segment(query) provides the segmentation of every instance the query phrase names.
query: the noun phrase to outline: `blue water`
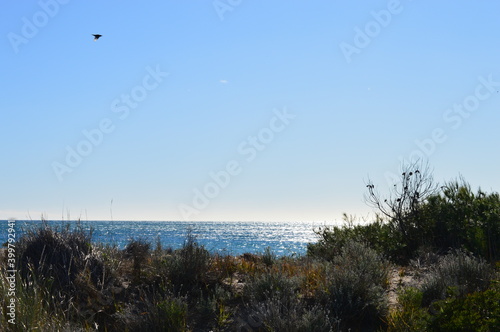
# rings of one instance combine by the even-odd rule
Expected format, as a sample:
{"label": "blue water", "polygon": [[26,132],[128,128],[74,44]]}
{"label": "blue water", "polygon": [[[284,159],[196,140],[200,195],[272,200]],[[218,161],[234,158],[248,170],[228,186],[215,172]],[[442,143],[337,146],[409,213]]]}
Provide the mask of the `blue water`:
{"label": "blue water", "polygon": [[[164,248],[170,247],[176,249],[182,246],[189,230],[196,237],[197,242],[213,253],[217,252],[238,255],[245,253],[262,253],[267,246],[278,256],[302,255],[306,253],[307,244],[316,242],[318,238],[313,231],[323,224],[308,222],[187,222],[165,221],[81,221],[80,223],[83,228],[88,230],[93,229],[92,242],[116,245],[123,249],[131,239],[143,239],[150,242],[154,248],[158,238]],[[34,226],[41,225],[41,221],[27,220],[18,220],[15,227],[17,239],[21,236],[26,229]],[[7,241],[7,232],[8,228],[7,221],[2,220],[0,224],[0,244]],[[49,225],[60,227],[69,223],[73,227],[77,222],[46,221]]]}

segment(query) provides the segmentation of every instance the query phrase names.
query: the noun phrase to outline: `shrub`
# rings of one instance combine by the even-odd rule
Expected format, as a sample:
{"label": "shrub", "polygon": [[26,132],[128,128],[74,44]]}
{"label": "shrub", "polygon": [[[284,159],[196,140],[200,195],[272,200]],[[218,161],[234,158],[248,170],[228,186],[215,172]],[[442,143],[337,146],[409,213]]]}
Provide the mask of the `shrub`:
{"label": "shrub", "polygon": [[51,301],[52,297],[44,282],[31,278],[30,285],[18,276],[16,276],[15,301],[16,308],[15,325],[8,322],[14,317],[6,315],[9,311],[10,299],[7,295],[11,290],[9,281],[5,278],[12,273],[7,274],[5,268],[0,265],[0,330],[3,331],[2,326],[7,331],[17,331],[22,332],[31,330],[35,327],[42,331],[59,331],[70,330],[69,316],[67,312],[56,306]]}
{"label": "shrub", "polygon": [[332,313],[332,317],[338,319],[344,328],[377,328],[382,326],[382,319],[385,315],[387,310],[387,302],[385,290],[388,284],[389,264],[372,249],[361,243],[351,241],[346,243],[339,256],[335,257],[333,261],[334,266],[330,278],[329,284],[324,295],[326,304]]}
{"label": "shrub", "polygon": [[216,285],[212,292],[207,293],[206,295],[199,298],[194,306],[192,311],[196,317],[199,317],[197,327],[206,330],[210,328],[223,329],[232,323],[232,317],[235,310],[228,304],[232,299],[232,294],[223,287]]}
{"label": "shrub", "polygon": [[176,289],[176,290],[184,293],[194,290],[203,280],[209,268],[210,258],[209,252],[202,246],[197,243],[195,237],[189,232],[184,243],[182,248],[175,251],[171,257],[166,261],[168,277]]}
{"label": "shrub", "polygon": [[[340,255],[334,258],[333,263],[337,268],[337,270],[346,271],[351,271],[359,275],[358,279],[364,283],[368,284],[370,283],[384,287],[387,286],[389,270],[389,263],[378,253],[363,243],[351,241],[346,244]],[[333,276],[335,279],[335,274]]]}
{"label": "shrub", "polygon": [[249,312],[248,317],[252,317],[254,328],[264,328],[265,331],[282,332],[306,332],[310,331],[321,332],[328,332],[332,331],[332,326],[329,320],[328,312],[323,307],[318,305],[308,308],[305,303],[298,298],[288,299],[283,299],[278,296],[272,296],[262,302],[254,303],[248,308]]}
{"label": "shrub", "polygon": [[271,267],[274,263],[276,259],[276,256],[272,251],[270,247],[266,247],[263,254],[262,255],[262,261],[267,267]]}
{"label": "shrub", "polygon": [[80,230],[69,232],[69,225],[60,232],[46,225],[37,229],[29,230],[20,240],[18,246],[19,254],[18,267],[24,279],[28,278],[31,272],[35,273],[38,278],[43,277],[54,280],[54,287],[59,288],[67,288],[77,276],[78,271],[82,270],[85,264],[84,260],[91,250],[90,235]]}
{"label": "shrub", "polygon": [[430,326],[433,330],[440,331],[486,331],[500,331],[500,289],[489,289],[482,292],[477,292],[470,294],[463,298],[454,298],[436,303],[435,307],[439,308],[438,314],[432,321]]}
{"label": "shrub", "polygon": [[423,308],[422,305],[423,293],[419,290],[415,288],[410,288],[399,291],[398,298],[399,308],[391,311],[388,316],[387,323],[387,329],[389,332],[396,331],[428,331],[428,323],[430,316],[427,308]]}
{"label": "shrub", "polygon": [[323,259],[331,262],[335,256],[339,255],[343,247],[348,240],[354,240],[356,237],[352,229],[346,227],[330,226],[325,226],[314,231],[320,237],[316,243],[311,243],[307,245],[307,255],[311,257]]}
{"label": "shrub", "polygon": [[382,198],[375,186],[370,180],[367,185],[368,191],[365,197],[367,203],[388,219],[388,224],[392,234],[393,240],[397,240],[398,244],[398,260],[406,262],[419,247],[428,244],[429,236],[432,232],[432,221],[422,217],[422,207],[430,196],[436,192],[437,186],[434,182],[429,166],[420,161],[410,164],[402,165],[402,173],[400,178],[390,189],[390,195],[386,198]]}
{"label": "shrub", "polygon": [[489,264],[483,260],[475,257],[470,253],[460,250],[454,250],[445,256],[441,257],[436,265],[432,266],[427,274],[421,287],[423,294],[423,301],[424,305],[428,305],[431,301],[444,299],[450,295],[455,295],[461,297],[476,291],[483,291],[487,289],[494,274],[493,270]]}
{"label": "shrub", "polygon": [[61,300],[72,297],[75,290],[75,280],[83,274],[87,275],[91,284],[95,286],[104,283],[103,277],[104,266],[100,258],[93,253],[91,242],[92,231],[86,232],[79,225],[72,231],[68,225],[60,230],[56,228],[51,228],[46,224],[40,228],[28,230],[24,236],[19,240],[18,249],[19,254],[18,269],[23,279],[29,286],[35,278],[39,284],[43,281],[51,294],[59,296]]}
{"label": "shrub", "polygon": [[433,221],[433,232],[431,238],[435,247],[441,250],[464,248],[491,261],[495,261],[500,258],[500,195],[496,193],[487,194],[479,189],[475,194],[469,185],[463,179],[450,182],[443,186],[440,194],[429,197],[428,202],[423,208],[426,218]]}
{"label": "shrub", "polygon": [[[437,191],[428,167],[419,163],[404,166],[400,182],[395,184],[387,198],[383,199],[370,180],[367,185],[368,193],[365,197],[368,204],[375,208],[387,219],[387,223],[382,225],[376,240],[370,239],[365,236],[362,240],[368,242],[372,247],[385,253],[399,263],[406,263],[414,257],[414,253],[421,247],[431,247],[439,251],[445,251],[451,248],[455,249],[464,248],[487,259],[491,262],[500,259],[500,195],[496,193],[487,194],[480,189],[474,194],[469,184],[462,179],[448,182]],[[353,238],[354,233],[351,229],[347,235]],[[382,240],[384,247],[374,244]],[[339,236],[335,236],[335,240],[339,241]],[[360,237],[354,238],[359,241]]]}
{"label": "shrub", "polygon": [[464,297],[454,297],[434,302],[429,308],[422,307],[423,293],[417,289],[411,288],[402,292],[399,297],[399,302],[402,309],[391,312],[388,318],[388,331],[447,331],[451,332],[460,331],[466,332],[471,331],[496,331],[500,330],[500,293],[498,287],[479,292],[470,293]]}
{"label": "shrub", "polygon": [[92,231],[87,232],[78,224],[72,231],[69,224],[61,228],[49,226],[45,221],[41,227],[29,229],[19,240],[17,267],[19,274],[17,294],[19,314],[19,326],[39,327],[44,330],[53,330],[77,329],[65,323],[65,328],[57,324],[70,321],[74,322],[81,321],[89,322],[98,312],[106,312],[104,294],[100,293],[111,278],[99,253],[95,251],[91,244]]}
{"label": "shrub", "polygon": [[384,221],[377,215],[376,220],[370,223],[355,225],[355,221],[344,213],[344,220],[345,224],[341,227],[337,226],[327,226],[320,228],[315,231],[319,238],[317,242],[308,244],[307,249],[307,255],[311,257],[324,259],[331,262],[335,256],[339,255],[346,243],[352,241],[364,243],[384,256],[394,258],[394,260],[401,256],[402,246],[401,242],[397,234],[392,231],[390,225]]}
{"label": "shrub", "polygon": [[133,266],[134,276],[136,280],[139,280],[141,267],[145,262],[146,258],[149,256],[150,252],[151,244],[144,239],[140,239],[136,240],[132,239],[127,245],[124,250],[125,254],[125,257],[133,259]]}
{"label": "shrub", "polygon": [[221,280],[225,278],[231,277],[232,278],[237,269],[237,265],[236,260],[233,256],[227,255],[215,254],[212,258],[210,266],[210,272],[214,275],[217,280]]}
{"label": "shrub", "polygon": [[157,303],[155,308],[154,315],[151,319],[152,325],[150,331],[187,331],[187,320],[188,306],[185,298],[169,297]]}
{"label": "shrub", "polygon": [[318,304],[310,305],[299,294],[300,281],[298,277],[288,276],[280,271],[276,270],[269,270],[255,277],[246,284],[243,292],[249,303],[246,307],[246,311],[241,319],[239,319],[240,327],[249,326],[254,329],[268,331],[292,331],[331,331],[331,324],[329,318],[328,311],[322,306]]}
{"label": "shrub", "polygon": [[271,271],[255,277],[244,285],[243,293],[245,296],[253,301],[258,302],[263,301],[269,298],[277,296],[281,299],[290,299],[296,297],[299,286],[299,280],[294,277],[288,277],[276,271]]}

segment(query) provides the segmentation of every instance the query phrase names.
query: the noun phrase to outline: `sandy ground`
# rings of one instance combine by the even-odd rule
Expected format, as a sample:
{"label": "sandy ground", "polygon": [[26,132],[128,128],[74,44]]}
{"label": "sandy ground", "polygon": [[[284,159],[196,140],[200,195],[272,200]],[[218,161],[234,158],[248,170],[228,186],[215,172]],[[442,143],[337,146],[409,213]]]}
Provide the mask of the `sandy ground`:
{"label": "sandy ground", "polygon": [[422,274],[413,269],[406,267],[396,267],[391,269],[390,276],[390,282],[388,295],[389,309],[396,309],[398,306],[398,293],[400,289],[410,287],[417,287],[421,285],[422,281]]}

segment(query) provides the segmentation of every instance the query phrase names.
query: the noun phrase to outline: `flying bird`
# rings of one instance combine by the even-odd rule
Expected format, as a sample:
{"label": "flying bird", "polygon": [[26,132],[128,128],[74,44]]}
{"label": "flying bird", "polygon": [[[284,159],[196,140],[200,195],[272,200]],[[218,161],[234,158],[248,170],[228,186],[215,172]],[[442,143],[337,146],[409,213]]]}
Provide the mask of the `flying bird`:
{"label": "flying bird", "polygon": [[97,34],[92,34],[94,37],[94,41],[96,41],[103,35]]}

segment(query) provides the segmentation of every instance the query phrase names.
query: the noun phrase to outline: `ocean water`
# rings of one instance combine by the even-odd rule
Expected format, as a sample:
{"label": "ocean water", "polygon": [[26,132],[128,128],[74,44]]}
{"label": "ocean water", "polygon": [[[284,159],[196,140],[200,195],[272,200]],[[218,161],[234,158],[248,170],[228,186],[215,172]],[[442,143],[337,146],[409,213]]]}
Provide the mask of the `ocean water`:
{"label": "ocean water", "polygon": [[[93,229],[92,242],[116,245],[123,249],[131,239],[142,239],[151,242],[153,249],[158,238],[164,248],[170,247],[176,249],[182,246],[189,231],[195,236],[197,242],[213,253],[222,253],[234,255],[239,255],[245,253],[262,253],[268,246],[278,256],[302,255],[306,254],[307,244],[316,242],[318,238],[313,230],[324,224],[308,222],[188,222],[166,221],[80,221],[81,226],[87,230]],[[17,220],[15,224],[16,238],[20,238],[27,229],[42,224],[41,221],[27,220]],[[0,244],[7,241],[8,226],[6,221],[0,221],[2,227],[0,231]],[[46,221],[50,226],[61,227],[68,224],[73,228],[77,223],[73,221]]]}

